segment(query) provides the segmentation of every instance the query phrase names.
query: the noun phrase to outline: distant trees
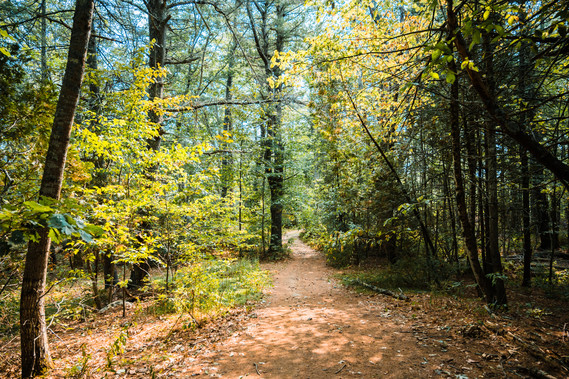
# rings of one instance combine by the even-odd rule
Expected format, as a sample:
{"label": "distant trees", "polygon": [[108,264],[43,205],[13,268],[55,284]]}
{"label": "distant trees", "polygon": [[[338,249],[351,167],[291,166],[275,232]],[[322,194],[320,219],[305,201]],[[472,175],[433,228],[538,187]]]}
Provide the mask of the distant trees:
{"label": "distant trees", "polygon": [[[569,21],[567,12],[558,3],[491,3],[464,2],[459,5],[449,1],[441,8],[406,5],[396,8],[370,1],[364,4],[352,3],[327,11],[335,19],[334,33],[326,32],[314,39],[297,70],[311,70],[313,118],[323,140],[324,154],[320,168],[323,179],[319,211],[330,236],[323,244],[329,249],[331,258],[342,261],[344,255],[367,253],[397,255],[401,261],[410,255],[429,258],[428,240],[409,210],[418,210],[434,239],[435,265],[425,265],[425,278],[438,279],[447,263],[458,263],[461,249],[455,237],[459,220],[464,237],[464,249],[481,292],[490,304],[507,304],[502,263],[502,256],[524,251],[525,261],[524,284],[529,285],[532,250],[537,245],[549,255],[556,247],[551,238],[560,238],[555,225],[565,222],[560,215],[558,194],[566,190],[568,167],[560,147],[567,143],[564,132],[569,116],[565,104],[568,94],[564,88],[568,78],[563,65],[567,60],[566,38]],[[374,138],[380,141],[411,194],[411,201],[368,180],[374,174],[388,169],[375,155],[371,140],[359,127],[349,96],[354,99]],[[387,212],[369,211],[380,206]],[[552,174],[542,173],[544,167]]]}

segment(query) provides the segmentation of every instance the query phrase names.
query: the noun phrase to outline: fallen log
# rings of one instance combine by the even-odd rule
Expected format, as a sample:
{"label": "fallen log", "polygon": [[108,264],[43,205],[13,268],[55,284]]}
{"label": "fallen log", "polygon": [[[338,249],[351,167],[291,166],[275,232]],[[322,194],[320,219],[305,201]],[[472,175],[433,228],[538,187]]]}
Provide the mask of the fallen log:
{"label": "fallen log", "polygon": [[398,294],[386,289],[380,288],[376,286],[366,283],[358,279],[354,279],[353,281],[352,279],[352,284],[356,284],[371,290],[377,293],[385,295],[401,300],[409,301],[409,298],[403,294]]}

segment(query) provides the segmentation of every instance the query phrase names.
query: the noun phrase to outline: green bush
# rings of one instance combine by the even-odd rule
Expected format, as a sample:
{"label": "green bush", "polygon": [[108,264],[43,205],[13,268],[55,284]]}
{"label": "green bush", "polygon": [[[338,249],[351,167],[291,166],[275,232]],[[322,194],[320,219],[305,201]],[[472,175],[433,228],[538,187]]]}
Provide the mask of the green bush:
{"label": "green bush", "polygon": [[167,293],[161,295],[151,310],[156,313],[186,313],[195,318],[200,314],[207,313],[243,304],[250,300],[260,298],[263,288],[269,283],[268,274],[260,269],[258,262],[243,259],[237,260],[216,260],[198,262],[180,269],[173,278],[170,286],[171,290]]}

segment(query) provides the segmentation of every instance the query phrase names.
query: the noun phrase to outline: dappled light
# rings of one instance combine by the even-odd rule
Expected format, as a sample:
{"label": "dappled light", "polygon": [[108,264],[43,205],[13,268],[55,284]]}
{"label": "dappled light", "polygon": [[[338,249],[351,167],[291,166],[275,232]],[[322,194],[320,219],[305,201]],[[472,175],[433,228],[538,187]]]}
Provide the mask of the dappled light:
{"label": "dappled light", "polygon": [[207,377],[328,378],[332,377],[397,378],[569,377],[569,10],[567,0],[531,1],[463,0],[229,0],[13,0],[0,2],[0,378],[126,378]]}

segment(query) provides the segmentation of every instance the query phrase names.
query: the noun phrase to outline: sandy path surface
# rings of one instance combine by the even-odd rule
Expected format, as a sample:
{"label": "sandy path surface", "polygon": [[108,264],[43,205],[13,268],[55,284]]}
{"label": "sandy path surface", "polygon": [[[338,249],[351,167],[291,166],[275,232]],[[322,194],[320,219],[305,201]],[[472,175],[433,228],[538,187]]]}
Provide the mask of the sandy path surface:
{"label": "sandy path surface", "polygon": [[345,289],[331,277],[332,270],[326,267],[323,256],[310,248],[299,240],[297,230],[285,235],[286,240],[293,238],[293,258],[285,262],[265,266],[274,273],[274,285],[264,306],[256,310],[256,317],[250,319],[241,331],[237,332],[204,355],[198,357],[194,367],[201,366],[200,373],[218,377],[237,378],[241,377],[296,378],[358,377],[367,378],[392,377],[397,378],[426,377],[433,376],[432,368],[428,368],[415,339],[403,316],[397,316],[384,307],[379,298],[356,294]]}
{"label": "sandy path surface", "polygon": [[[119,308],[86,320],[57,324],[52,339],[52,353],[56,367],[46,378],[68,378],[72,377],[129,379],[209,377],[242,378],[484,378],[543,377],[543,372],[552,373],[553,377],[566,378],[569,369],[552,360],[547,363],[535,356],[534,345],[557,356],[567,354],[566,319],[553,315],[543,322],[529,316],[521,317],[519,313],[489,314],[478,299],[458,298],[430,293],[408,293],[411,299],[407,302],[380,295],[364,295],[346,289],[332,278],[337,271],[326,266],[324,257],[298,240],[298,232],[289,232],[285,238],[294,240],[292,258],[284,262],[265,264],[264,268],[271,271],[274,282],[263,303],[251,312],[246,306],[232,309],[225,315],[194,329],[183,326],[179,315],[153,316],[143,311],[130,310],[125,320]],[[0,378],[19,378],[19,340],[16,336],[0,345]],[[128,326],[128,336],[124,341],[124,352],[109,357],[108,352]],[[559,301],[556,306],[558,315],[566,311],[566,303]],[[526,347],[510,337],[529,342]],[[529,294],[523,303],[534,300]]]}

